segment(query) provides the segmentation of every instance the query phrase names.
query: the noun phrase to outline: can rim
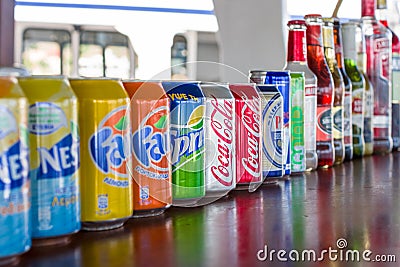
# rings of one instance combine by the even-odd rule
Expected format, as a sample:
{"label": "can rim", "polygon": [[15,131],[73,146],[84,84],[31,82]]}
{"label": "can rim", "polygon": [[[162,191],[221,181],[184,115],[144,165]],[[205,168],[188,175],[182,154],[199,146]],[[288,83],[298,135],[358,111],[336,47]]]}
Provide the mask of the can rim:
{"label": "can rim", "polygon": [[80,76],[82,77],[72,77],[68,78],[68,80],[73,81],[83,81],[87,80],[94,81],[121,81],[121,78],[109,77],[86,77]]}
{"label": "can rim", "polygon": [[28,76],[21,76],[15,77],[19,80],[25,79],[36,80],[42,79],[43,80],[66,80],[68,79],[66,75],[30,75]]}

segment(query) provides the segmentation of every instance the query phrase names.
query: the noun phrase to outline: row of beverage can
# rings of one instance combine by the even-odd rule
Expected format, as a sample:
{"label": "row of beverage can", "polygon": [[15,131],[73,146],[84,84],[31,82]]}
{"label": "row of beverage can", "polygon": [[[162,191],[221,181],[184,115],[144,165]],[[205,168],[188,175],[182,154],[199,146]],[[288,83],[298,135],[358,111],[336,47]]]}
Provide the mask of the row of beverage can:
{"label": "row of beverage can", "polygon": [[[172,205],[189,207],[207,204],[225,195],[234,188],[255,191],[261,184],[273,182],[284,175],[305,170],[302,100],[304,92],[304,74],[292,73],[293,81],[299,78],[299,89],[290,91],[299,97],[291,103],[292,114],[298,114],[292,124],[295,135],[290,135],[284,127],[291,124],[285,119],[283,107],[289,107],[276,86],[260,85],[253,83],[233,84],[178,81],[150,81],[89,78],[68,79],[58,76],[0,77],[0,208],[2,215],[0,219],[0,262],[7,262],[30,248],[32,244],[40,246],[68,242],[71,235],[82,229],[92,231],[112,229],[122,226],[128,218],[157,215]],[[283,139],[287,136],[292,136],[292,147],[284,146]]]}

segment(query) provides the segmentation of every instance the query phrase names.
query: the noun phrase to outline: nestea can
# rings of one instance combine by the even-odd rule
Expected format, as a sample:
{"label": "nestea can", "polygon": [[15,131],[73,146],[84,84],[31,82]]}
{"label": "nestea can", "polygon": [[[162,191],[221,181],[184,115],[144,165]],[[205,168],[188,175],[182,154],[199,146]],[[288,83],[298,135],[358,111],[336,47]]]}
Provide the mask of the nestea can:
{"label": "nestea can", "polygon": [[10,265],[17,260],[17,256],[27,251],[31,246],[30,194],[29,169],[29,152],[27,130],[28,102],[24,94],[18,84],[16,78],[6,77],[0,77],[0,215],[0,265]]}
{"label": "nestea can", "polygon": [[78,103],[75,95],[65,77],[55,76],[34,76],[19,78],[19,82],[29,101],[29,120],[28,127],[30,139],[30,176],[32,184],[32,234],[34,245],[47,245],[68,242],[71,234],[80,230],[80,204],[79,181],[80,154],[79,150],[80,144],[80,139],[78,131]]}

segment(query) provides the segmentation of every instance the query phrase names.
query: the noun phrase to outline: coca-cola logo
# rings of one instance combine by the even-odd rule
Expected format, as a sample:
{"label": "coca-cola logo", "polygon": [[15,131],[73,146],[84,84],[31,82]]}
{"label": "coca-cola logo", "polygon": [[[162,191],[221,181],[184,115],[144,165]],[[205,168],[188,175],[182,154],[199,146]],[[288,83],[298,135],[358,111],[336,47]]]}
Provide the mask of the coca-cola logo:
{"label": "coca-cola logo", "polygon": [[211,172],[215,179],[225,186],[230,186],[233,182],[232,167],[232,157],[233,127],[233,101],[229,100],[224,100],[222,106],[215,96],[212,96],[213,100],[210,101],[214,109],[211,114],[211,125],[212,131],[216,134],[217,138],[217,159],[215,163],[211,167]]}
{"label": "coca-cola logo", "polygon": [[246,130],[247,134],[247,140],[242,141],[247,142],[248,148],[247,152],[241,160],[242,164],[246,171],[254,177],[260,177],[261,173],[260,172],[260,120],[260,99],[253,96],[252,101],[249,101],[248,96],[243,93],[241,97],[245,104],[243,106],[241,112],[241,117],[243,125]]}

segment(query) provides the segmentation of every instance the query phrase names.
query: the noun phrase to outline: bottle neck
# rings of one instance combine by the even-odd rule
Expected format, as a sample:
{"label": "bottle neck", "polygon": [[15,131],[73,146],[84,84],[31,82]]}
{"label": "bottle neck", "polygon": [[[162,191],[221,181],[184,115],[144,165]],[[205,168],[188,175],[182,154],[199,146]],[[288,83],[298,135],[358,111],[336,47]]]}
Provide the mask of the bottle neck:
{"label": "bottle neck", "polygon": [[375,17],[376,1],[377,0],[362,0],[362,17]]}
{"label": "bottle neck", "polygon": [[290,62],[301,62],[306,63],[307,59],[306,38],[306,31],[302,29],[297,29],[295,30],[289,30],[288,42],[287,61]]}
{"label": "bottle neck", "polygon": [[343,53],[342,42],[341,37],[342,39],[342,35],[340,25],[339,23],[336,23],[335,22],[333,31],[334,35],[334,39],[335,51],[336,59],[338,66],[340,69],[343,68],[344,64]]}

